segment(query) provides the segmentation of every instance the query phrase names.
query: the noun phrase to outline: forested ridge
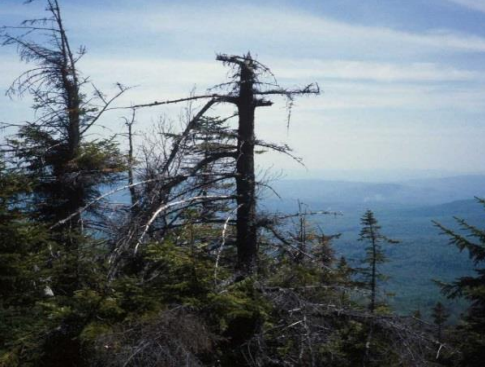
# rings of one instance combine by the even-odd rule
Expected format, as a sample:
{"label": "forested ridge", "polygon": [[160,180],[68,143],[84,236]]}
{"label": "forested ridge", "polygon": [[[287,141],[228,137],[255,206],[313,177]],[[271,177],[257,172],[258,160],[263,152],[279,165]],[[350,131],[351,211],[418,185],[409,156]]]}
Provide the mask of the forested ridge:
{"label": "forested ridge", "polygon": [[[454,231],[436,221],[435,228],[443,234],[443,246],[450,244],[469,255],[475,265],[475,274],[437,285],[447,299],[466,299],[468,308],[457,323],[450,323],[446,302],[438,302],[429,312],[433,319],[424,319],[418,311],[403,317],[392,310],[384,285],[389,276],[383,264],[400,261],[387,255],[389,247],[401,245],[398,238],[389,238],[372,209],[360,214],[358,243],[366,254],[358,265],[336,254],[334,247],[340,233],[324,233],[311,218],[342,215],[338,212],[313,210],[300,201],[292,213],[267,212],[259,204],[261,190],[270,190],[270,184],[256,174],[255,159],[270,149],[298,161],[289,146],[257,139],[257,110],[284,101],[289,117],[280,127],[290,124],[294,100],[313,97],[321,92],[317,83],[291,89],[279,84],[269,67],[249,54],[237,55],[218,54],[214,62],[222,62],[229,71],[227,78],[206,92],[160,101],[142,101],[126,106],[118,102],[131,88],[118,83],[114,95],[105,95],[78,67],[87,50],[70,42],[58,0],[45,0],[47,13],[16,26],[0,28],[2,43],[31,67],[15,79],[7,93],[13,98],[25,95],[32,97],[33,118],[26,122],[1,121],[6,137],[1,141],[0,174],[0,366],[468,366],[482,366],[485,359],[485,230],[455,218],[462,231]],[[157,115],[165,105],[181,106],[180,122],[175,123],[164,117],[140,139],[135,139],[140,111],[151,110]],[[95,129],[121,110],[125,130],[118,134],[90,134]],[[120,203],[112,198],[123,193],[128,199]]]}

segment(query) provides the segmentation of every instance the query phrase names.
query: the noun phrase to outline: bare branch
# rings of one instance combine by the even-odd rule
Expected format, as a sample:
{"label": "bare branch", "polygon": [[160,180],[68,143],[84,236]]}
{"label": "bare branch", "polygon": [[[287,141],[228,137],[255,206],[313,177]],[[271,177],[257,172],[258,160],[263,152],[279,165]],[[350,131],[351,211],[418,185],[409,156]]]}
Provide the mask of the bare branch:
{"label": "bare branch", "polygon": [[156,210],[147,223],[144,227],[144,229],[134,249],[134,253],[136,254],[140,245],[144,238],[148,230],[157,217],[168,208],[190,202],[190,203],[206,201],[226,200],[235,197],[231,196],[225,195],[223,196],[199,196],[162,205]]}

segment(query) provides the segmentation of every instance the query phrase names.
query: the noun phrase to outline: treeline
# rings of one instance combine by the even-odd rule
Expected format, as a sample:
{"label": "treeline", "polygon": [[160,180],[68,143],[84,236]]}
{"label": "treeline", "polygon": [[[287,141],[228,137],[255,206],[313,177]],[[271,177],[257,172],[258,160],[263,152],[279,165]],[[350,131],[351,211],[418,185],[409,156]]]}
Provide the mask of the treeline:
{"label": "treeline", "polygon": [[[433,311],[434,324],[425,323],[418,315],[402,317],[393,314],[382,291],[381,264],[387,261],[384,246],[400,244],[384,236],[372,210],[362,216],[360,239],[367,254],[359,267],[350,267],[345,258],[337,258],[331,246],[339,235],[322,233],[308,218],[332,213],[312,212],[301,203],[294,214],[265,213],[258,208],[258,191],[268,183],[256,181],[254,156],[270,149],[294,158],[289,147],[259,140],[255,133],[255,110],[260,107],[271,107],[273,96],[281,96],[287,100],[288,119],[295,97],[320,93],[316,83],[295,90],[280,87],[270,69],[247,54],[242,56],[219,55],[216,59],[230,68],[232,77],[205,94],[175,100],[120,106],[116,101],[130,89],[119,84],[114,96],[107,96],[78,70],[78,62],[85,53],[84,48],[74,49],[69,42],[57,0],[46,0],[47,16],[2,30],[3,45],[16,47],[21,58],[33,67],[15,80],[7,93],[12,96],[28,94],[33,99],[34,120],[20,124],[2,123],[10,135],[2,143],[0,171],[0,366],[433,366],[480,366],[485,356],[485,270],[478,268],[485,259],[485,232],[460,221],[470,237],[440,227],[460,250],[467,250],[477,266],[478,276],[463,278],[442,287],[448,297],[466,297],[471,307],[459,326],[448,326],[446,305],[437,304]],[[137,144],[138,110],[183,102],[182,132],[165,118]],[[127,152],[121,150],[119,136],[90,137],[92,133],[114,110],[125,112]],[[217,116],[217,107],[223,104],[235,107],[231,116]],[[129,197],[129,204],[115,203],[110,197],[125,191]]]}

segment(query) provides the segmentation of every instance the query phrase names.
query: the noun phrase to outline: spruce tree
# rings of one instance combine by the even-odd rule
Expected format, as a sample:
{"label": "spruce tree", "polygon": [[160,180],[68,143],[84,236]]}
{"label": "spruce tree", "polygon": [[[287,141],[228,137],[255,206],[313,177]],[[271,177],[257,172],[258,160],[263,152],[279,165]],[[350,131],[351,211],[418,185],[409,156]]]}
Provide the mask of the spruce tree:
{"label": "spruce tree", "polygon": [[437,302],[435,306],[432,309],[432,315],[431,315],[434,323],[437,327],[437,337],[439,341],[442,341],[443,327],[450,315],[449,313],[441,302]]}
{"label": "spruce tree", "polygon": [[[459,328],[462,334],[460,339],[462,340],[461,351],[463,354],[463,365],[472,367],[477,366],[482,366],[485,359],[485,270],[483,266],[485,263],[485,230],[472,225],[459,218],[455,218],[461,229],[459,232],[448,228],[436,222],[434,222],[437,227],[441,229],[442,233],[449,237],[449,243],[455,246],[461,251],[467,251],[475,266],[475,270],[476,276],[467,276],[461,277],[451,283],[442,286],[442,292],[450,298],[464,298],[470,302],[470,306],[467,313],[464,317],[465,325]],[[478,199],[477,197],[478,202],[485,207],[485,199]]]}
{"label": "spruce tree", "polygon": [[[85,90],[90,82],[78,69],[79,60],[85,55],[85,48],[81,46],[77,50],[72,46],[65,28],[58,0],[45,0],[47,16],[42,18],[25,20],[20,27],[4,27],[0,33],[3,46],[15,46],[22,61],[33,65],[31,69],[23,73],[14,81],[6,93],[11,97],[29,95],[33,100],[34,119],[21,125],[16,136],[9,140],[10,150],[14,152],[15,159],[27,168],[32,180],[36,181],[33,198],[36,203],[35,211],[39,218],[52,224],[57,223],[81,208],[92,198],[99,195],[95,186],[113,181],[113,174],[124,167],[122,157],[112,139],[99,139],[90,143],[85,137],[98,122],[112,102],[127,89],[119,85],[119,92],[112,98],[108,98],[95,87],[90,97]],[[81,226],[80,216],[74,216],[62,226],[74,228]]]}
{"label": "spruce tree", "polygon": [[378,305],[377,298],[378,283],[387,279],[385,275],[380,272],[379,266],[389,261],[388,260],[383,249],[381,244],[384,243],[394,244],[399,242],[385,236],[380,233],[381,227],[371,210],[367,210],[361,218],[361,222],[362,228],[359,237],[359,241],[367,243],[367,247],[365,249],[366,255],[362,263],[366,265],[364,268],[359,269],[363,277],[364,286],[370,290],[370,296],[369,309],[372,314]]}
{"label": "spruce tree", "polygon": [[[15,46],[22,60],[33,67],[15,79],[8,91],[9,96],[26,95],[32,96],[34,116],[32,120],[19,125],[16,135],[7,140],[7,150],[11,153],[9,165],[21,167],[24,180],[29,183],[29,190],[23,193],[24,204],[7,207],[20,211],[26,223],[28,218],[42,228],[50,228],[49,243],[41,238],[31,240],[26,243],[19,239],[9,244],[14,252],[10,257],[14,259],[24,259],[15,270],[22,269],[22,274],[27,274],[35,269],[37,275],[32,276],[22,286],[34,285],[46,294],[37,291],[37,298],[32,301],[32,306],[42,314],[30,323],[35,326],[38,320],[46,320],[41,326],[30,334],[41,350],[34,365],[79,365],[81,357],[80,334],[95,313],[93,304],[89,305],[89,312],[85,308],[89,302],[80,296],[89,289],[94,295],[100,288],[99,276],[96,269],[101,262],[102,254],[96,247],[98,242],[88,236],[85,230],[87,222],[79,212],[90,200],[99,195],[99,186],[117,181],[119,172],[125,168],[124,159],[113,140],[108,138],[90,141],[85,137],[97,123],[114,100],[126,90],[120,85],[114,98],[108,98],[94,86],[91,97],[86,91],[89,81],[78,69],[78,63],[85,53],[85,48],[74,49],[69,40],[64,24],[58,0],[45,0],[47,17],[26,20],[19,27],[3,27],[0,32],[0,39],[4,46]],[[29,350],[29,339],[18,334],[19,350]],[[19,356],[21,365],[28,365],[26,361],[29,357]],[[10,227],[2,228],[2,237],[8,235]],[[12,224],[25,226],[25,222],[17,221]],[[49,301],[41,302],[43,296],[50,296]],[[36,245],[26,247],[30,242]]]}
{"label": "spruce tree", "polygon": [[38,302],[49,298],[51,291],[49,284],[49,270],[42,266],[47,260],[47,250],[52,244],[47,228],[36,222],[29,220],[26,210],[30,204],[24,200],[31,190],[32,182],[16,167],[8,166],[0,155],[0,366],[35,365],[36,358],[41,352],[41,343],[37,335],[48,332],[46,328],[50,321],[39,306]]}

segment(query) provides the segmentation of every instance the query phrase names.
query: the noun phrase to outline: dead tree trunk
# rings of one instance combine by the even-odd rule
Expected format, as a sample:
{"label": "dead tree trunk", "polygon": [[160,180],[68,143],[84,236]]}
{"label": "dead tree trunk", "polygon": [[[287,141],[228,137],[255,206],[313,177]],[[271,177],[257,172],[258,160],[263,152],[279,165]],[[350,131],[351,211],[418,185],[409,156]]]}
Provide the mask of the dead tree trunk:
{"label": "dead tree trunk", "polygon": [[136,110],[133,108],[131,120],[125,119],[125,125],[127,126],[128,130],[127,134],[129,147],[128,148],[128,182],[130,194],[131,202],[131,207],[133,212],[136,213],[136,208],[138,200],[136,189],[134,185],[134,169],[135,161],[134,157],[133,136],[133,126],[135,122]]}
{"label": "dead tree trunk", "polygon": [[234,95],[224,101],[237,105],[239,119],[238,126],[236,165],[236,181],[237,205],[238,205],[236,222],[237,234],[237,263],[236,268],[242,276],[254,273],[257,267],[258,247],[256,211],[254,150],[256,142],[255,133],[255,109],[260,106],[268,106],[273,103],[256,97],[258,90],[254,87],[257,80],[256,70],[260,65],[254,61],[249,53],[243,57],[220,55],[216,59],[229,64],[235,64],[238,69],[238,78]]}
{"label": "dead tree trunk", "polygon": [[240,64],[240,71],[239,94],[236,104],[238,109],[239,119],[237,148],[236,181],[237,203],[238,207],[236,223],[237,231],[238,257],[237,269],[245,273],[252,273],[256,266],[258,250],[257,239],[255,185],[254,154],[255,141],[254,122],[255,111],[256,105],[253,90],[254,80],[254,74],[250,57],[248,62]]}
{"label": "dead tree trunk", "polygon": [[279,88],[263,91],[259,88],[262,83],[258,81],[258,74],[265,73],[272,75],[268,68],[253,59],[249,53],[241,57],[237,56],[219,55],[216,59],[227,64],[236,66],[238,80],[234,80],[236,87],[230,95],[225,97],[222,101],[236,104],[238,111],[239,121],[238,125],[236,174],[237,210],[236,226],[237,230],[237,251],[238,259],[236,268],[242,277],[256,272],[258,256],[258,244],[256,210],[256,184],[254,158],[254,150],[257,143],[255,136],[255,111],[257,107],[266,106],[271,106],[272,102],[260,97],[266,95],[282,95],[288,98],[291,102],[294,94],[319,94],[318,86],[310,85],[303,89],[294,91]]}

